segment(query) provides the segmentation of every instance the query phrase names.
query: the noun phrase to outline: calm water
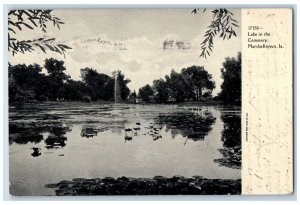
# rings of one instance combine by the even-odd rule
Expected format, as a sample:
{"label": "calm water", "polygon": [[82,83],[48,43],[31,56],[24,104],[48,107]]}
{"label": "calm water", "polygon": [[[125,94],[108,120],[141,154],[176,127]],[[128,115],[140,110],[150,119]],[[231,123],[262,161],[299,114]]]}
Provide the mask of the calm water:
{"label": "calm water", "polygon": [[54,195],[54,189],[44,188],[44,184],[55,183],[64,180],[71,180],[75,178],[85,178],[118,177],[122,176],[133,177],[153,177],[159,175],[170,177],[176,175],[189,177],[197,175],[209,178],[234,179],[242,178],[240,169],[224,166],[214,161],[223,157],[221,150],[227,147],[224,137],[224,119],[220,116],[239,116],[241,111],[222,107],[206,106],[201,107],[193,106],[155,105],[122,105],[70,103],[50,103],[10,109],[10,145],[9,154],[11,194],[16,195]]}

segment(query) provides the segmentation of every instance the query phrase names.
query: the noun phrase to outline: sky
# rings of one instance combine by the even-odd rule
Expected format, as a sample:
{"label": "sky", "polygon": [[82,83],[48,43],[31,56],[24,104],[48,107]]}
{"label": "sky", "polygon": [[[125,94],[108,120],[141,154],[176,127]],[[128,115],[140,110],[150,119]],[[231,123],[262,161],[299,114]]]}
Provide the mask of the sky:
{"label": "sky", "polygon": [[[209,9],[204,12],[200,11],[197,15],[191,13],[191,9],[93,9],[89,10],[83,9],[71,10],[54,10],[52,14],[62,19],[64,23],[59,30],[51,24],[47,26],[47,34],[38,29],[31,30],[29,29],[21,31],[16,34],[17,39],[23,40],[33,39],[43,37],[56,38],[56,42],[65,44],[73,48],[68,50],[65,56],[49,51],[45,54],[41,51],[37,49],[31,53],[20,54],[13,56],[9,53],[9,62],[13,65],[21,63],[30,64],[35,63],[43,65],[46,58],[54,58],[65,61],[66,73],[76,80],[80,80],[80,69],[87,67],[95,69],[99,72],[110,75],[113,71],[119,69],[132,81],[127,86],[132,90],[138,91],[139,88],[147,84],[151,85],[154,79],[164,78],[165,75],[169,75],[172,69],[178,72],[182,69],[194,65],[203,66],[211,75],[217,86],[212,94],[215,95],[220,92],[220,86],[222,82],[220,69],[226,57],[236,57],[237,53],[241,51],[241,36],[240,27],[236,29],[237,36],[224,41],[220,38],[215,38],[213,51],[206,59],[199,57],[201,52],[200,45],[203,40],[205,32],[212,19],[212,14]],[[234,15],[235,19],[240,22],[241,17],[240,9],[230,10]],[[164,42],[174,42],[165,46]]]}

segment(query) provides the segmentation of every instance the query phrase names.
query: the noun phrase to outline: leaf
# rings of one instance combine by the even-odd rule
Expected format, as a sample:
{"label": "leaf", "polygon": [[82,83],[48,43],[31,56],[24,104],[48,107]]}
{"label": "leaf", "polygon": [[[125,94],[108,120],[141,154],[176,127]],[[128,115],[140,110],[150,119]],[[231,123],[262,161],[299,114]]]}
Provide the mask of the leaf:
{"label": "leaf", "polygon": [[49,38],[51,39],[47,39],[42,42],[45,42],[54,41],[56,38]]}
{"label": "leaf", "polygon": [[16,34],[16,33],[12,28],[8,28],[8,30],[9,30]]}
{"label": "leaf", "polygon": [[21,32],[22,29],[20,25],[18,24],[20,22],[18,22],[14,24],[13,25],[19,29]]}
{"label": "leaf", "polygon": [[40,45],[36,43],[37,44],[33,44],[39,47],[44,53],[46,53],[45,48]]}
{"label": "leaf", "polygon": [[33,29],[33,27],[32,27],[26,23],[25,22],[21,22],[21,23],[30,29]]}
{"label": "leaf", "polygon": [[55,51],[55,49],[51,46],[49,44],[45,44],[51,51]]}
{"label": "leaf", "polygon": [[66,45],[62,44],[58,44],[58,46],[66,49],[72,49],[72,48]]}
{"label": "leaf", "polygon": [[33,23],[36,28],[37,26],[37,25],[31,18],[27,18],[31,21],[32,25]]}
{"label": "leaf", "polygon": [[8,24],[11,24],[15,26],[15,23],[13,21],[9,20],[8,19]]}

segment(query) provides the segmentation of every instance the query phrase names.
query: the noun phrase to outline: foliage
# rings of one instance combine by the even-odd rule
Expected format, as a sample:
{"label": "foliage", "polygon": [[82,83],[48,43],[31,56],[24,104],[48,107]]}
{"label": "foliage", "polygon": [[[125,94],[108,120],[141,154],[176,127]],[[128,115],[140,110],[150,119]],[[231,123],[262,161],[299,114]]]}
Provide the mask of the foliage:
{"label": "foliage", "polygon": [[118,80],[117,81],[117,85],[119,86],[120,92],[120,96],[122,100],[127,100],[128,97],[130,93],[130,89],[127,86],[127,84],[131,82],[131,80],[125,78],[125,75],[119,70],[113,72],[114,79]]}
{"label": "foliage", "polygon": [[[210,24],[207,28],[208,28],[204,35],[204,40],[201,44],[201,52],[200,57],[204,57],[205,58],[210,55],[210,52],[212,52],[213,44],[213,39],[218,36],[224,40],[227,39],[231,39],[232,36],[237,36],[235,31],[236,27],[240,27],[238,25],[238,21],[233,18],[234,14],[227,9],[215,9],[211,11],[212,15],[212,20]],[[193,8],[192,13],[197,14],[200,9],[194,9]],[[202,11],[204,12],[207,10],[205,9]]]}
{"label": "foliage", "polygon": [[135,90],[132,92],[131,92],[128,98],[129,102],[134,102],[135,103],[138,96]]}
{"label": "foliage", "polygon": [[91,102],[91,98],[89,96],[85,96],[81,99],[85,102]]}
{"label": "foliage", "polygon": [[186,100],[195,99],[199,100],[203,97],[210,97],[213,89],[215,88],[215,83],[212,79],[212,76],[205,70],[203,66],[192,66],[190,67],[181,69],[181,73],[177,73],[176,71],[172,70],[170,74],[165,76],[165,80],[161,78],[153,81],[153,86],[147,85],[140,89],[139,93],[142,93],[143,99],[145,101],[149,101],[150,96],[154,95],[153,98],[154,101],[160,103],[165,103],[169,101],[175,100],[177,102],[181,102]]}
{"label": "foliage", "polygon": [[45,64],[44,66],[48,73],[48,95],[50,100],[55,100],[59,99],[64,98],[65,87],[64,85],[66,81],[71,77],[67,75],[63,72],[67,69],[64,66],[64,61],[60,61],[52,58],[45,60]]}
{"label": "foliage", "polygon": [[221,76],[223,80],[223,82],[221,85],[221,92],[219,95],[219,97],[224,103],[229,104],[235,104],[240,105],[241,103],[241,54],[239,51],[237,59],[228,57],[226,58],[224,63],[223,64],[223,68],[221,68]]}
{"label": "foliage", "polygon": [[130,98],[137,98],[137,95],[135,90],[133,90],[135,91],[130,94]]}
{"label": "foliage", "polygon": [[153,96],[154,92],[152,88],[149,84],[146,84],[146,85],[139,89],[139,96],[143,101],[150,102],[150,101]]}
{"label": "foliage", "polygon": [[16,37],[17,33],[23,30],[24,28],[34,30],[32,29],[41,28],[42,32],[46,33],[47,26],[49,23],[53,23],[53,25],[59,29],[61,24],[65,24],[60,19],[52,14],[52,10],[11,10],[8,14],[8,50],[14,55],[18,53],[32,52],[37,48],[41,49],[45,54],[47,49],[48,50],[62,54],[65,56],[66,49],[72,49],[68,46],[63,44],[55,44],[55,38],[41,38],[25,40],[21,40]]}
{"label": "foliage", "polygon": [[24,64],[17,64],[19,65],[13,66],[9,65],[9,99],[11,101],[26,101],[31,100],[39,96],[40,92],[41,89],[45,88],[44,80],[45,76],[45,75],[41,73],[42,69],[39,65],[35,64],[27,66]]}
{"label": "foliage", "polygon": [[85,68],[80,70],[81,74],[81,77],[84,83],[87,87],[88,91],[87,90],[88,95],[92,97],[92,100],[98,100],[113,99],[114,86],[113,79],[107,75],[102,73],[98,73],[97,70],[90,68]]}
{"label": "foliage", "polygon": [[192,98],[194,93],[193,92],[192,86],[193,86],[191,81],[190,81],[188,77],[180,73],[175,72],[177,71],[172,70],[170,76],[166,76],[166,83],[167,83],[169,88],[170,88],[170,96],[176,100],[176,102],[181,102],[185,100],[186,99]]}
{"label": "foliage", "polygon": [[195,66],[196,65],[186,68],[181,69],[181,73],[189,78],[196,96],[196,100],[200,100],[200,98],[204,95],[202,95],[204,90],[206,91],[206,95],[212,92],[212,91],[215,87],[215,83],[212,79],[212,76],[205,70],[203,66]]}
{"label": "foliage", "polygon": [[79,101],[83,99],[84,97],[85,96],[89,94],[89,90],[87,86],[81,81],[76,81],[72,79],[68,79],[68,80],[65,85],[64,94],[63,93],[64,99],[65,99],[73,101]]}
{"label": "foliage", "polygon": [[160,78],[162,79],[154,80],[153,83],[154,95],[154,99],[156,102],[163,103],[167,102],[168,98],[169,100],[169,95],[170,89],[168,87],[167,83],[164,79]]}
{"label": "foliage", "polygon": [[[22,101],[37,100],[41,101],[54,100],[62,100],[83,101],[88,102],[94,100],[113,100],[114,96],[114,77],[101,73],[99,73],[95,70],[91,68],[87,68],[81,69],[81,73],[82,81],[76,81],[70,78],[65,72],[66,69],[64,65],[64,61],[60,61],[52,58],[45,60],[45,65],[42,67],[36,64],[31,65],[19,64],[13,66],[9,64],[9,99],[10,103],[18,101]],[[120,85],[121,85],[121,95],[123,100],[126,100],[130,92],[129,88],[126,85],[131,81],[127,79],[126,80],[124,75],[120,71],[115,72]]]}

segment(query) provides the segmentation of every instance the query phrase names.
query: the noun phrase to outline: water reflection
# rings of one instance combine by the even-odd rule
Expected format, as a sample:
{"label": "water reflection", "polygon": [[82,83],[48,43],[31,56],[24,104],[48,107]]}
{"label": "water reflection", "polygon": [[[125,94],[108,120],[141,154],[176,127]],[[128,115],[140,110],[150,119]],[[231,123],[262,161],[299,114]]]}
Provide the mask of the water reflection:
{"label": "water reflection", "polygon": [[221,117],[221,118],[224,123],[224,128],[222,132],[222,138],[221,138],[225,147],[229,148],[240,147],[241,145],[241,119],[240,114],[228,113],[223,113]]}
{"label": "water reflection", "polygon": [[221,118],[224,124],[224,128],[223,128],[221,140],[222,140],[224,148],[218,150],[223,156],[223,158],[219,159],[218,159],[213,160],[221,165],[219,166],[231,167],[229,168],[240,169],[241,167],[241,151],[242,153],[241,146],[241,120],[240,113],[236,114],[237,113],[230,113],[226,112],[221,115]]}
{"label": "water reflection", "polygon": [[215,122],[216,118],[214,118],[211,112],[206,111],[206,112],[195,113],[191,112],[180,112],[161,115],[158,116],[156,124],[166,125],[166,131],[172,130],[171,131],[172,136],[174,139],[176,135],[180,134],[188,139],[192,139],[194,141],[203,141],[206,135],[211,131],[212,127],[212,126]]}
{"label": "water reflection", "polygon": [[[74,104],[58,105],[54,106],[45,104],[38,113],[33,106],[27,115],[16,110],[9,115],[16,118],[10,118],[10,173],[12,186],[15,194],[20,195],[49,195],[54,194],[43,188],[46,184],[79,177],[87,178],[108,177],[152,177],[158,175],[169,177],[176,175],[182,175],[188,177],[199,175],[207,178],[230,179],[240,178],[240,169],[230,169],[240,165],[240,136],[236,138],[239,120],[228,116],[223,110],[216,106],[205,109],[186,107],[162,105],[124,105],[131,109],[116,109],[113,113],[111,107],[106,108],[97,104],[81,105]],[[86,110],[98,112],[92,114]],[[53,117],[53,115],[59,115],[64,117]],[[33,167],[36,172],[31,172]],[[42,116],[48,113],[47,117]]]}
{"label": "water reflection", "polygon": [[60,127],[53,127],[51,130],[49,135],[48,136],[45,140],[46,148],[49,149],[55,149],[65,147],[66,145],[67,138],[65,136],[67,132],[71,131],[70,127],[62,126]]}
{"label": "water reflection", "polygon": [[9,133],[10,131],[9,139],[9,143],[11,144],[14,142],[18,144],[26,144],[30,142],[32,143],[36,143],[36,144],[42,141],[43,140],[43,136],[41,133],[42,130],[40,128],[36,127],[26,127],[22,124],[10,124],[9,127]]}
{"label": "water reflection", "polygon": [[98,133],[97,129],[93,128],[83,128],[81,132],[81,136],[87,138],[91,138],[89,137],[93,138],[95,135],[96,137]]}
{"label": "water reflection", "polygon": [[41,155],[41,154],[40,150],[42,149],[35,147],[31,148],[33,151],[33,153],[31,154],[33,157],[37,157]]}
{"label": "water reflection", "polygon": [[[12,143],[21,144],[25,145],[29,143],[34,143],[39,147],[32,147],[33,152],[31,154],[32,157],[37,157],[42,154],[41,145],[39,144],[43,141],[46,145],[45,144],[45,148],[50,149],[54,149],[61,148],[66,146],[67,137],[65,137],[66,133],[72,130],[65,124],[61,122],[42,124],[38,122],[34,122],[30,123],[11,124],[10,127],[9,143],[12,144]],[[44,139],[45,135],[47,137]]]}
{"label": "water reflection", "polygon": [[11,145],[14,142],[18,144],[26,144],[30,142],[31,143],[36,143],[36,144],[42,141],[43,139],[43,135],[34,131],[29,132],[31,131],[26,132],[27,131],[19,133],[11,134],[10,133],[9,142]]}

